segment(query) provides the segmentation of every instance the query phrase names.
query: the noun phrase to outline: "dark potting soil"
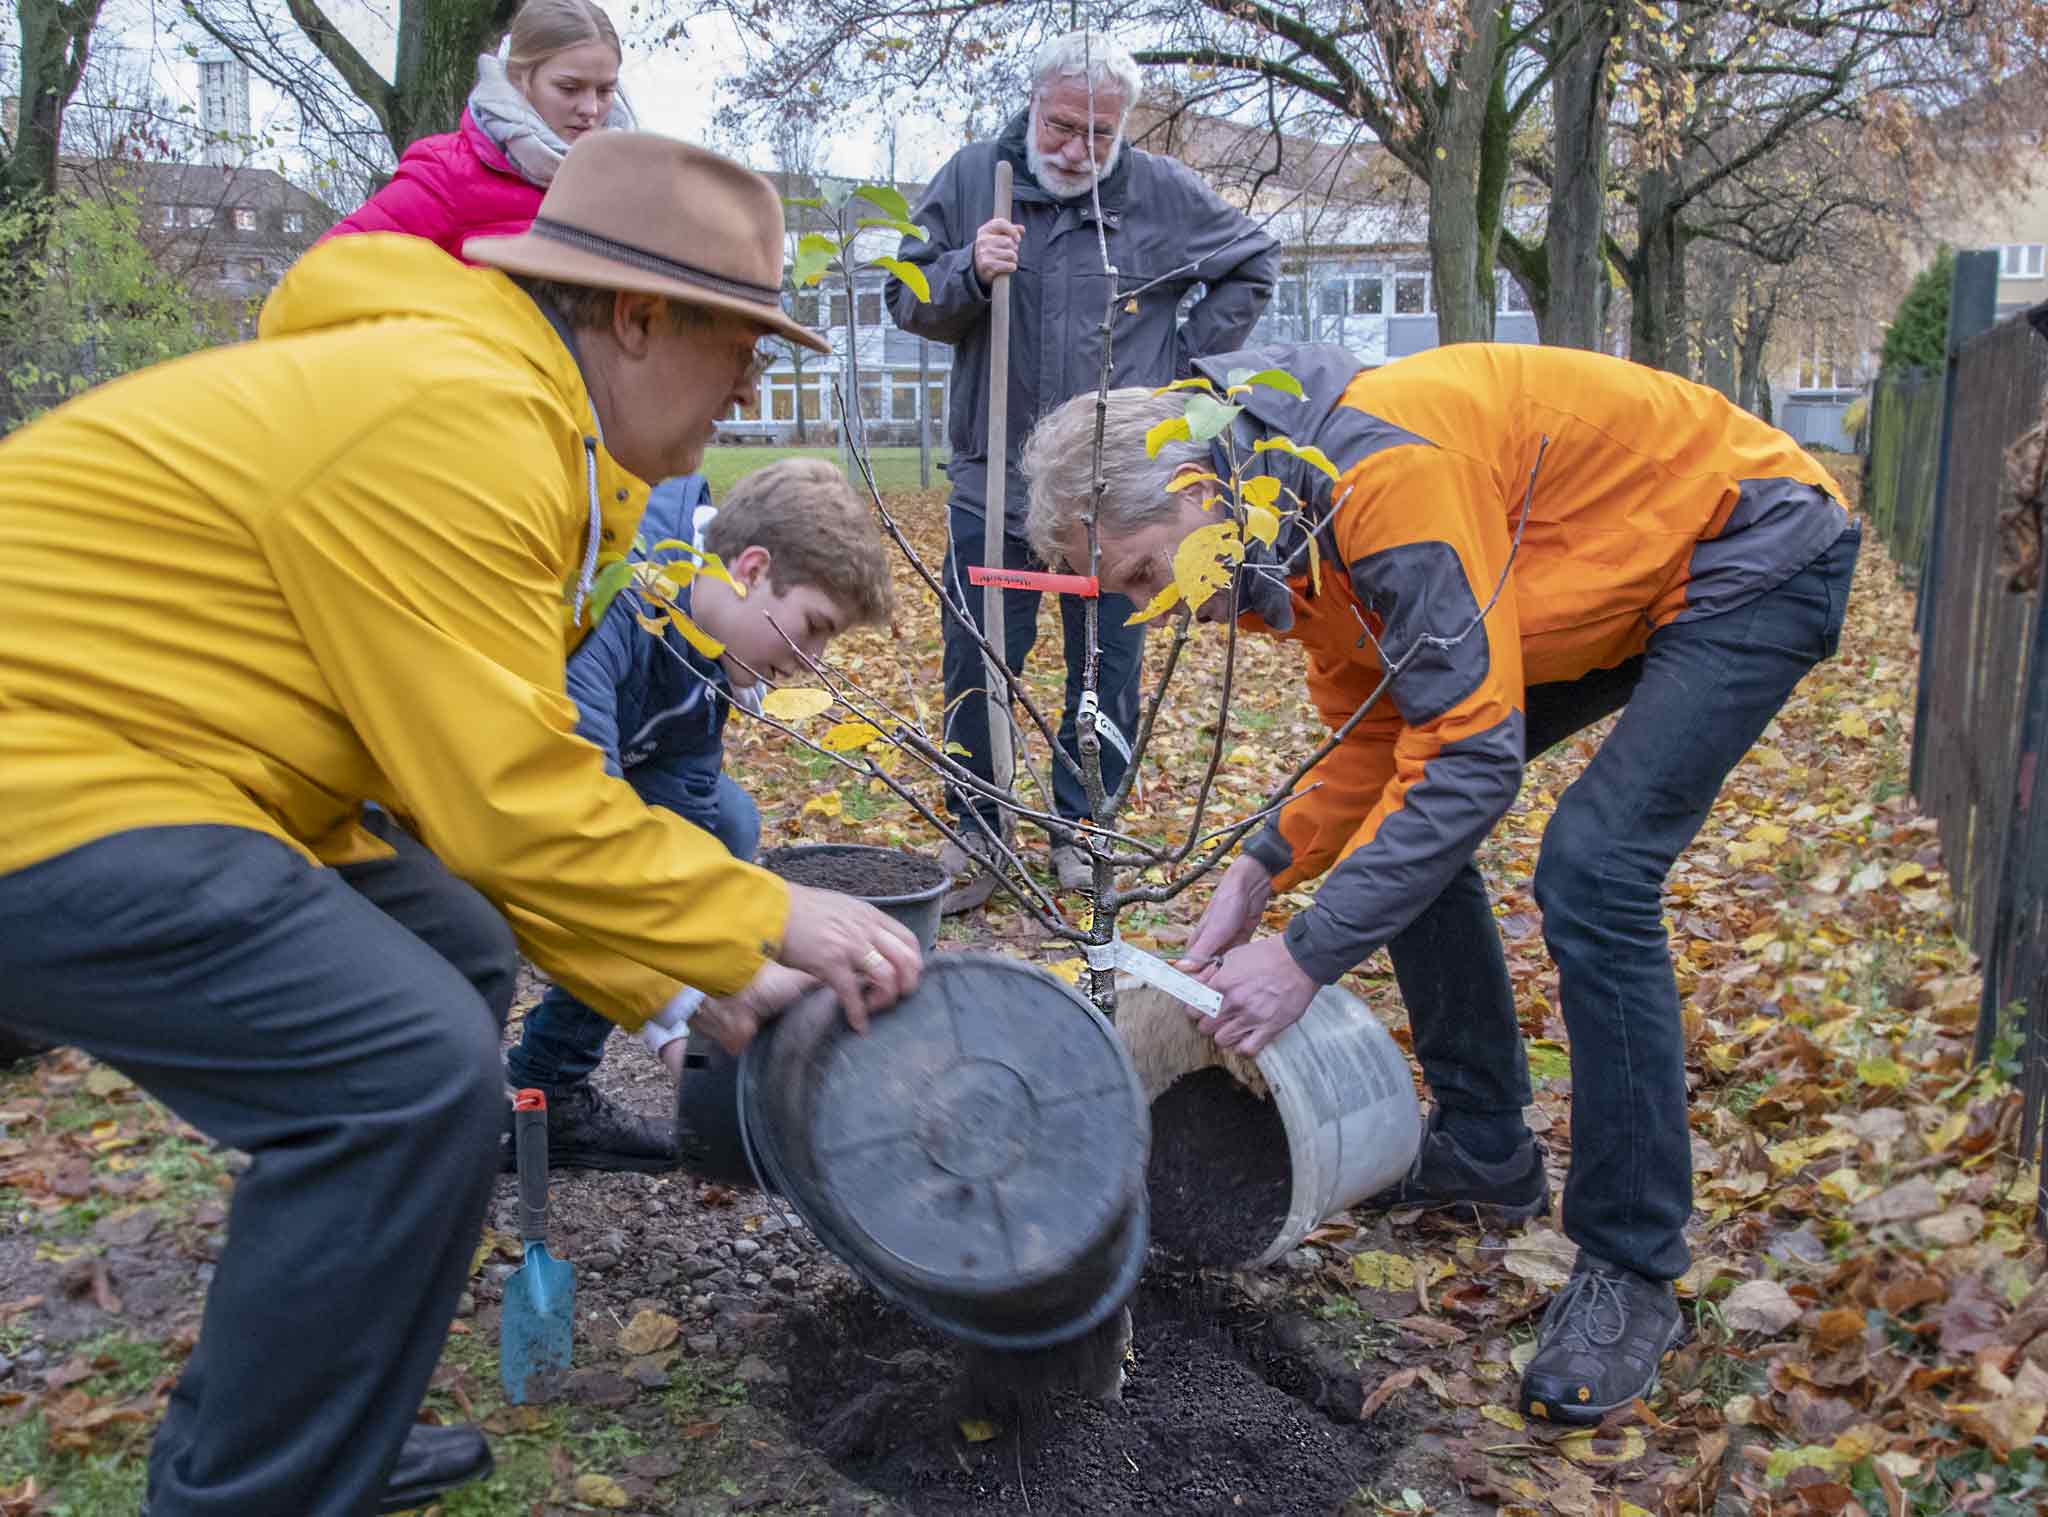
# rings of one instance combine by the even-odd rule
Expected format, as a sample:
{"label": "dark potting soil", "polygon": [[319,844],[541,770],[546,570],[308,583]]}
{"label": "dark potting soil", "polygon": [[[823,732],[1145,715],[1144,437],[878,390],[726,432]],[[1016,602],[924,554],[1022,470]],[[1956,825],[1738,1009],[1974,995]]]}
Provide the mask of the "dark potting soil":
{"label": "dark potting soil", "polygon": [[1225,1069],[1210,1067],[1182,1076],[1151,1105],[1152,1140],[1148,1173],[1152,1240],[1162,1249],[1195,1264],[1239,1265],[1261,1253],[1273,1240],[1291,1210],[1292,1172],[1285,1128],[1276,1106],[1243,1087]]}
{"label": "dark potting soil", "polygon": [[944,883],[945,875],[936,861],[916,855],[879,848],[842,852],[811,852],[800,849],[777,849],[762,854],[760,865],[792,883],[868,898],[888,898],[922,893]]}
{"label": "dark potting soil", "polygon": [[1262,1324],[1238,1305],[1222,1305],[1209,1283],[1176,1276],[1149,1279],[1132,1305],[1135,1332],[1120,1401],[1105,1403],[1059,1393],[997,1413],[961,1377],[963,1362],[986,1365],[862,1291],[847,1290],[792,1323],[787,1351],[789,1417],[804,1441],[824,1454],[840,1472],[920,1517],[983,1512],[1029,1513],[1033,1517],[1135,1513],[1330,1517],[1373,1481],[1397,1440],[1391,1425],[1357,1422],[1356,1370],[1283,1353]]}

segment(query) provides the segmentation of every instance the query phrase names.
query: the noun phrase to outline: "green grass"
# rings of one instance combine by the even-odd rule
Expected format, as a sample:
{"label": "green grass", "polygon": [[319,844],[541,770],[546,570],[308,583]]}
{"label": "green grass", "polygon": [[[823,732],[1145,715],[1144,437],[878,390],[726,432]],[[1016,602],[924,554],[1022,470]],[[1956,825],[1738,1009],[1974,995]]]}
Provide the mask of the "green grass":
{"label": "green grass", "polygon": [[[837,465],[841,457],[837,447],[769,448],[747,445],[715,445],[707,449],[702,470],[716,502],[743,475],[777,461],[793,457],[817,457]],[[870,452],[878,486],[885,494],[919,490],[919,451],[914,446],[877,448]],[[940,467],[944,454],[934,451],[931,476],[932,488],[944,490],[948,482]]]}

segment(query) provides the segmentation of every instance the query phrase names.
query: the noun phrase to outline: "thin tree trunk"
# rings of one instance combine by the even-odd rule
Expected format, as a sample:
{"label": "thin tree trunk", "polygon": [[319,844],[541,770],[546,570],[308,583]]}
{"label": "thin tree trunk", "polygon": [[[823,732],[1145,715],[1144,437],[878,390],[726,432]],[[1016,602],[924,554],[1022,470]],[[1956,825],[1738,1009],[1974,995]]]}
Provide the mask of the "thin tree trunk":
{"label": "thin tree trunk", "polygon": [[1774,320],[1777,297],[1775,288],[1766,297],[1751,280],[1746,318],[1739,350],[1738,403],[1745,409],[1767,419],[1771,410],[1766,355]]}
{"label": "thin tree trunk", "polygon": [[1546,229],[1547,301],[1537,314],[1544,344],[1598,350],[1602,345],[1603,312],[1608,274],[1603,251],[1607,185],[1608,119],[1611,99],[1606,66],[1614,38],[1615,16],[1605,0],[1587,0],[1553,25],[1553,45],[1564,49],[1553,82],[1553,184]]}
{"label": "thin tree trunk", "polygon": [[[0,170],[0,208],[10,208],[54,196],[57,190],[62,114],[81,78],[103,1],[16,0],[20,47],[18,123],[13,143]],[[40,240],[32,253],[40,255]]]}
{"label": "thin tree trunk", "polygon": [[1492,239],[1484,225],[1478,191],[1485,181],[1488,128],[1494,102],[1502,0],[1471,0],[1471,35],[1454,61],[1440,94],[1434,145],[1428,178],[1430,201],[1429,240],[1440,344],[1492,340],[1494,304]]}
{"label": "thin tree trunk", "polygon": [[390,135],[398,153],[420,137],[456,130],[475,78],[477,57],[509,23],[516,6],[513,0],[402,0],[395,73],[395,109]]}
{"label": "thin tree trunk", "polygon": [[1692,368],[1686,326],[1685,240],[1676,203],[1678,196],[1672,170],[1653,166],[1640,175],[1638,190],[1638,249],[1629,269],[1632,301],[1631,357],[1640,362],[1690,378]]}

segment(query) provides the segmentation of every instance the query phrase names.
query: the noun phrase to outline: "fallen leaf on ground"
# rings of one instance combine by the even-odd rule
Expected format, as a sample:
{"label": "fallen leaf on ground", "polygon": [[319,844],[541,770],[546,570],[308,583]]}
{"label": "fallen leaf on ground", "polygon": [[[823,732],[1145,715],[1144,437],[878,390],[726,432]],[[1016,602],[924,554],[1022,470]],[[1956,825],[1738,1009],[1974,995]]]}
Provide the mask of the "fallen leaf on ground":
{"label": "fallen leaf on ground", "polygon": [[636,1356],[654,1353],[673,1344],[681,1335],[680,1323],[674,1317],[651,1309],[643,1309],[634,1316],[619,1333],[618,1343],[621,1350],[630,1355]]}
{"label": "fallen leaf on ground", "polygon": [[1803,1310],[1781,1283],[1767,1280],[1750,1280],[1736,1287],[1722,1304],[1722,1316],[1731,1329],[1772,1335],[1781,1332],[1799,1319]]}
{"label": "fallen leaf on ground", "polygon": [[573,1489],[577,1500],[589,1505],[607,1509],[623,1509],[631,1505],[631,1499],[618,1482],[608,1476],[588,1474],[576,1478]]}

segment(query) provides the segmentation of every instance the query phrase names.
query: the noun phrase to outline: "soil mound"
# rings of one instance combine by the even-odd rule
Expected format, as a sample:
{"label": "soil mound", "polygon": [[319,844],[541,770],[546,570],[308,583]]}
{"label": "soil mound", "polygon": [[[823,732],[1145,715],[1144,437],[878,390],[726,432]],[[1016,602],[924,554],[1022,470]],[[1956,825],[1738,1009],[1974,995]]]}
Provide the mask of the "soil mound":
{"label": "soil mound", "polygon": [[1358,1408],[1355,1372],[1284,1351],[1224,1287],[1169,1275],[1146,1283],[1133,1303],[1134,1337],[1121,1401],[1104,1404],[1069,1395],[1046,1396],[996,1422],[961,1380],[962,1351],[862,1292],[847,1291],[791,1323],[787,1412],[802,1438],[851,1478],[914,1514],[1029,1512],[1032,1517],[1111,1513],[1264,1514],[1268,1517],[1331,1517],[1373,1480],[1392,1442],[1389,1429],[1325,1415]]}

